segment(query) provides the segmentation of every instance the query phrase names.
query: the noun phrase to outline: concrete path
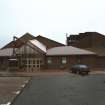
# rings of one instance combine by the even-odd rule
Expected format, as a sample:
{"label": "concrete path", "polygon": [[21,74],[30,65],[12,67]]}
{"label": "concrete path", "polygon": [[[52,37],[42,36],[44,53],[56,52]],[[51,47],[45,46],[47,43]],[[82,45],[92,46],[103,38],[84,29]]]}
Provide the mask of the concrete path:
{"label": "concrete path", "polygon": [[20,95],[16,98],[12,104],[13,105],[105,105],[105,75],[98,74],[94,75],[84,76],[83,77],[81,76],[70,74],[66,74],[62,75],[50,75],[52,76],[46,75],[36,76],[32,78],[32,79],[28,85]]}

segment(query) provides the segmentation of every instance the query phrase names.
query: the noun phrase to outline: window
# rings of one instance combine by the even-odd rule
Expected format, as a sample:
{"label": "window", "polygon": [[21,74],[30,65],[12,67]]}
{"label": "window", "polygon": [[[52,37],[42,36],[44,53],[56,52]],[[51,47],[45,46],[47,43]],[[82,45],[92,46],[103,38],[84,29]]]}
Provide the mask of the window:
{"label": "window", "polygon": [[35,60],[33,60],[33,64],[35,64]]}
{"label": "window", "polygon": [[67,62],[67,61],[66,57],[62,57],[62,64],[66,64]]}
{"label": "window", "polygon": [[53,63],[52,62],[51,57],[48,57],[47,62],[49,64]]}
{"label": "window", "polygon": [[82,56],[81,58],[81,56],[77,56],[77,63],[81,63]]}
{"label": "window", "polygon": [[28,63],[30,64],[30,58]]}

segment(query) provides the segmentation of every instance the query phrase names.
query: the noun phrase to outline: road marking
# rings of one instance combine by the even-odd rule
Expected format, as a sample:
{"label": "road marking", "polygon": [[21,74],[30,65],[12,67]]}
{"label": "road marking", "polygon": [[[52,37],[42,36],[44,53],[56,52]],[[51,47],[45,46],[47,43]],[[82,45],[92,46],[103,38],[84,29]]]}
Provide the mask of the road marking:
{"label": "road marking", "polygon": [[8,104],[0,104],[3,105],[10,105],[12,103],[10,102],[6,103]]}
{"label": "road marking", "polygon": [[15,92],[12,93],[16,94],[19,94],[21,92],[19,91]]}
{"label": "road marking", "polygon": [[21,85],[22,88],[26,87],[25,86],[25,84]]}

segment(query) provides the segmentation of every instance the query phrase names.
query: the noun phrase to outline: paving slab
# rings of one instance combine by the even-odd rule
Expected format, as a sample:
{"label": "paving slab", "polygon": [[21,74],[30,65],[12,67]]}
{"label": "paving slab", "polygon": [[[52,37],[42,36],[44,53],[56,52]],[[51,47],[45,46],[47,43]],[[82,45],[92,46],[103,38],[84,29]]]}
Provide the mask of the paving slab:
{"label": "paving slab", "polygon": [[11,102],[14,98],[15,97],[16,97],[19,91],[23,88],[25,87],[21,87],[24,85],[22,84],[26,84],[25,81],[27,81],[31,78],[25,77],[0,77],[0,105],[4,105]]}

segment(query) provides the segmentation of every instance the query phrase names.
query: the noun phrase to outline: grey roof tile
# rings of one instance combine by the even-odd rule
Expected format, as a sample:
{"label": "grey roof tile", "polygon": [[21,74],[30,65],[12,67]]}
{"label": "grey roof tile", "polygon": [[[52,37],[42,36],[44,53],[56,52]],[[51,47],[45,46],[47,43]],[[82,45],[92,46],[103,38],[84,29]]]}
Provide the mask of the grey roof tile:
{"label": "grey roof tile", "polygon": [[87,50],[85,50],[78,48],[70,46],[64,46],[60,47],[55,47],[48,50],[47,49],[47,54],[45,55],[50,56],[63,55],[95,55],[95,53]]}

